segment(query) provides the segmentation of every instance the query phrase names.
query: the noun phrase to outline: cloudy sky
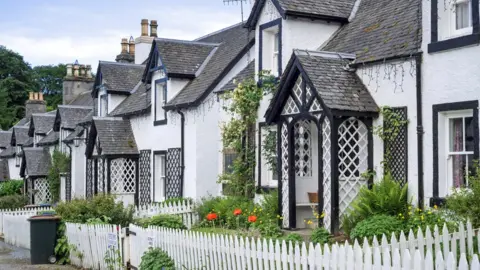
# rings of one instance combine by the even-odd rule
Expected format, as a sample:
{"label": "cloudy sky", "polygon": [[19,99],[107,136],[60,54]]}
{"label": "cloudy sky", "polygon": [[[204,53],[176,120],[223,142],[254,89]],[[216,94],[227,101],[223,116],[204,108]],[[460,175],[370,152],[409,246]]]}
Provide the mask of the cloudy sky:
{"label": "cloudy sky", "polygon": [[[235,4],[225,5],[222,0],[69,0],[0,0],[0,44],[23,55],[25,60],[33,65],[42,65],[74,62],[77,58],[81,64],[91,64],[95,69],[99,60],[113,61],[121,49],[120,44],[121,38],[132,36],[136,37],[140,35],[140,22],[142,18],[151,20],[156,19],[159,25],[158,32],[160,37],[179,39],[193,39],[236,23],[241,22],[241,10],[239,5]],[[250,10],[250,0],[247,1],[245,10]]]}

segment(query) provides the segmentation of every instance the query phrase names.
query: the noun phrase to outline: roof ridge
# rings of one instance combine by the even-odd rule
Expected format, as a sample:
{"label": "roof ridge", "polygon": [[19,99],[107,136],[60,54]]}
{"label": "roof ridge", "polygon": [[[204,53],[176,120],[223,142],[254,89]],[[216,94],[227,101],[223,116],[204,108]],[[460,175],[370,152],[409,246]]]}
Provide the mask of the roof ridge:
{"label": "roof ridge", "polygon": [[223,32],[234,28],[240,25],[243,25],[243,22],[240,22],[235,24],[221,29],[211,33],[205,35],[195,39],[192,41],[196,41],[207,38],[212,36]]}
{"label": "roof ridge", "polygon": [[29,126],[15,126],[12,128],[16,129],[14,128],[28,129],[29,129]]}
{"label": "roof ridge", "polygon": [[101,60],[100,59],[99,64],[110,64],[126,66],[137,67],[143,67],[146,65],[138,64],[126,63],[122,63],[111,61],[107,61]]}
{"label": "roof ridge", "polygon": [[89,106],[73,105],[58,105],[58,108],[70,108],[85,109],[93,109],[93,106]]}
{"label": "roof ridge", "polygon": [[156,38],[155,41],[162,41],[176,43],[181,43],[194,45],[213,46],[219,46],[222,44],[220,43],[216,43],[206,42],[185,40],[178,39],[160,38]]}
{"label": "roof ridge", "polygon": [[294,49],[295,54],[297,55],[318,56],[328,58],[345,59],[349,59],[353,60],[357,58],[355,54],[344,53],[340,52],[324,51],[307,50],[303,49]]}
{"label": "roof ridge", "polygon": [[33,113],[32,116],[43,116],[50,117],[54,117],[57,115],[45,113]]}
{"label": "roof ridge", "polygon": [[126,120],[121,117],[117,117],[113,116],[101,117],[95,116],[91,118],[94,120],[100,120],[100,121],[104,120],[117,121],[121,121]]}

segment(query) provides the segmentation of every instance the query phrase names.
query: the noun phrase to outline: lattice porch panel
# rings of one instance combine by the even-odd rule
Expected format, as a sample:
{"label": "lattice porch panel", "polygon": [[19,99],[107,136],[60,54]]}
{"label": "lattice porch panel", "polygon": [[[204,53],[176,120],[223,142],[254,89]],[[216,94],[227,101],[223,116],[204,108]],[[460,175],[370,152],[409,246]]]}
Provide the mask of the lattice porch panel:
{"label": "lattice porch panel", "polygon": [[314,112],[321,111],[323,110],[319,101],[316,97],[315,97],[313,102],[309,109],[309,112]]}
{"label": "lattice porch panel", "polygon": [[282,169],[281,167],[282,173],[282,190],[281,194],[282,198],[282,207],[283,227],[288,229],[289,225],[289,212],[290,208],[289,199],[289,174],[288,151],[288,128],[287,123],[283,123],[281,129],[281,149]]}
{"label": "lattice porch panel", "polygon": [[51,202],[52,196],[50,192],[48,179],[43,178],[33,179],[34,183],[34,203],[37,204],[47,203]]}
{"label": "lattice porch panel", "polygon": [[303,81],[302,76],[298,76],[297,80],[294,86],[293,87],[292,92],[293,94],[296,98],[300,105],[304,104],[303,103],[302,97],[303,91]]}
{"label": "lattice porch panel", "polygon": [[282,113],[282,115],[289,115],[296,114],[300,113],[300,110],[295,102],[292,97],[293,96],[289,96],[286,103],[285,104]]}
{"label": "lattice porch panel", "polygon": [[183,184],[181,175],[182,171],[181,156],[181,148],[173,148],[167,150],[166,165],[166,189],[165,193],[167,198],[177,198],[182,197],[182,190]]}
{"label": "lattice porch panel", "polygon": [[330,230],[331,218],[331,136],[331,128],[329,120],[326,117],[322,126],[322,134],[323,142],[322,146],[323,150],[323,188],[324,192],[323,196],[324,210],[323,208],[324,217],[323,222],[324,220],[324,227],[328,230]]}
{"label": "lattice porch panel", "polygon": [[295,156],[294,154],[296,176],[301,177],[311,177],[312,173],[312,136],[311,128],[313,123],[309,120],[301,120],[294,124],[294,142]]}
{"label": "lattice porch panel", "polygon": [[338,137],[339,151],[338,155],[339,159],[339,196],[340,216],[342,216],[356,197],[357,196],[361,186],[366,185],[367,181],[360,175],[368,170],[368,130],[364,123],[357,119],[352,117],[343,122],[339,127],[338,132]]}
{"label": "lattice porch panel", "polygon": [[105,159],[103,158],[99,158],[98,161],[98,169],[97,176],[98,174],[97,185],[97,191],[100,195],[101,194],[105,193],[105,188],[106,168]]}
{"label": "lattice porch panel", "polygon": [[310,86],[309,86],[307,82],[306,89],[306,103],[308,104],[312,97],[313,97],[313,93]]}
{"label": "lattice porch panel", "polygon": [[116,194],[135,193],[136,189],[135,190],[136,180],[136,167],[135,160],[126,158],[119,158],[111,160],[110,169],[111,193]]}
{"label": "lattice porch panel", "polygon": [[140,191],[139,197],[139,201],[140,205],[143,205],[148,204],[151,202],[150,191],[150,185],[151,181],[150,176],[151,176],[150,171],[151,151],[149,150],[142,150],[141,152],[140,150],[139,169],[139,193]]}
{"label": "lattice porch panel", "polygon": [[92,198],[94,194],[94,168],[93,164],[94,160],[92,159],[87,159],[86,166],[86,197],[88,198]]}
{"label": "lattice porch panel", "polygon": [[71,173],[69,173],[66,175],[65,182],[65,200],[67,201],[71,201]]}
{"label": "lattice porch panel", "polygon": [[[393,128],[388,122],[384,122],[384,130],[392,130],[392,132],[395,136],[394,140],[389,140],[385,141],[384,148],[384,161],[389,163],[385,165],[390,169],[391,176],[394,178],[393,179],[399,182],[402,186],[408,183],[408,126],[407,124],[401,127]],[[399,120],[408,121],[407,110],[406,106],[400,108],[390,108],[394,114],[398,116]]]}

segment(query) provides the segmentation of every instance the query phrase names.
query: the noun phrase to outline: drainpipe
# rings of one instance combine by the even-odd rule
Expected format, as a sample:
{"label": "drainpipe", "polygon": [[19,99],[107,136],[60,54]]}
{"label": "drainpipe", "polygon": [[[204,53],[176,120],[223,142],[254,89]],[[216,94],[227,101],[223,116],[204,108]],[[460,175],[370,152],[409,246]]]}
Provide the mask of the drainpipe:
{"label": "drainpipe", "polygon": [[184,113],[179,110],[177,110],[177,113],[180,115],[181,119],[181,179],[182,183],[181,188],[181,192],[180,192],[183,198],[184,175],[185,167],[185,161],[184,163],[185,157],[185,149],[184,151],[185,143],[185,118]]}
{"label": "drainpipe", "polygon": [[424,205],[424,182],[423,159],[423,134],[424,136],[422,105],[422,54],[415,55],[416,65],[416,97],[417,105],[416,103],[417,111],[417,145],[418,175],[418,202],[419,206],[423,209]]}

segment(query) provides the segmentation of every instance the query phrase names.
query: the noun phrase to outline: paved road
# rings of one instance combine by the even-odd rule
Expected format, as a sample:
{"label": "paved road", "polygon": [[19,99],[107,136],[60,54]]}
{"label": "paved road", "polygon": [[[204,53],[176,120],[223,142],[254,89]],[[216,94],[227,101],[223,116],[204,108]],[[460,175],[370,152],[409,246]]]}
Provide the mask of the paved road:
{"label": "paved road", "polygon": [[53,270],[57,269],[62,270],[69,270],[76,269],[70,266],[48,265],[44,265],[34,266],[30,265],[30,251],[25,249],[14,247],[4,243],[3,241],[0,241],[0,270],[36,270],[40,269],[47,270]]}

